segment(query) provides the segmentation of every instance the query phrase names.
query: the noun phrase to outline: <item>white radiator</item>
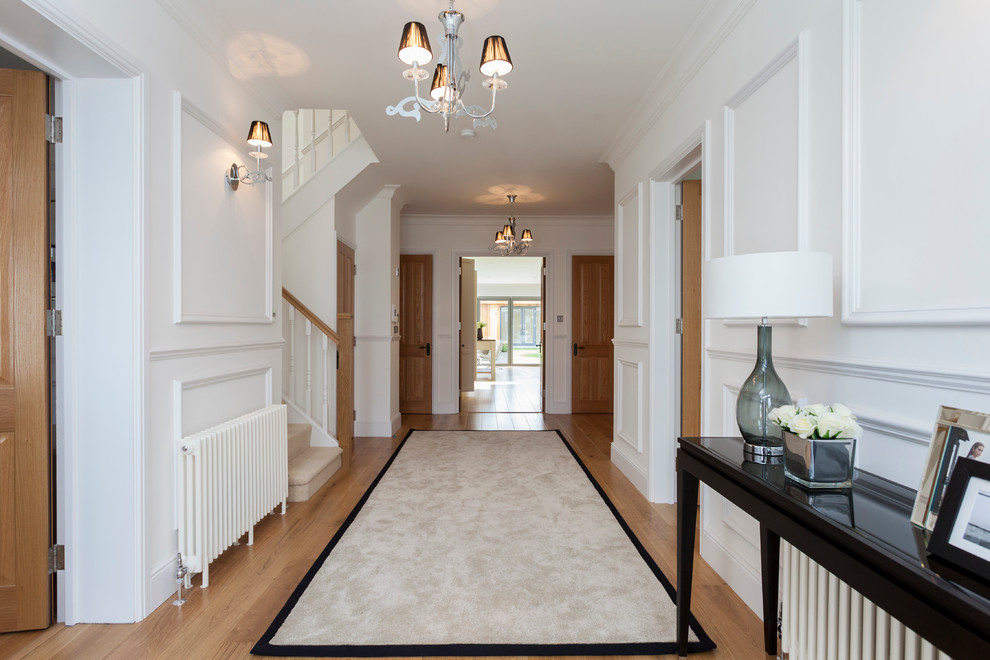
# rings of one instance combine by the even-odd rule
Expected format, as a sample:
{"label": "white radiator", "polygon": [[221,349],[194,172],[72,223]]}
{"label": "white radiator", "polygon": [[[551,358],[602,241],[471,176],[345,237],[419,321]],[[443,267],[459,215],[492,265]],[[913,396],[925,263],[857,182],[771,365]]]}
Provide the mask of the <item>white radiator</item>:
{"label": "white radiator", "polygon": [[273,405],[184,438],[179,443],[178,471],[179,511],[178,541],[181,560],[189,572],[185,579],[188,588],[191,573],[201,573],[203,588],[209,585],[209,564],[247,532],[249,545],[253,543],[253,527],[280,502],[284,515],[288,489],[287,458],[287,414],[285,405]]}
{"label": "white radiator", "polygon": [[789,544],[782,540],[780,554],[782,598],[781,621],[781,650],[789,660],[949,660],[949,656],[936,649],[928,642]]}

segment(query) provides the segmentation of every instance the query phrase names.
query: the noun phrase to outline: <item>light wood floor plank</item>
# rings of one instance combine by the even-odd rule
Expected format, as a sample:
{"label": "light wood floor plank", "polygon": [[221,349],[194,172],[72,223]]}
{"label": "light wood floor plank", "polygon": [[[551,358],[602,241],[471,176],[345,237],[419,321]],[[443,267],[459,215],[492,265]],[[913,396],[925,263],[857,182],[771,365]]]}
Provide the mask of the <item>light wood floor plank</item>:
{"label": "light wood floor plank", "polygon": [[[174,607],[171,598],[140,624],[55,626],[45,631],[0,635],[0,658],[245,658],[302,577],[373,481],[409,429],[533,428],[560,429],[669,579],[675,580],[676,511],[673,505],[650,504],[610,461],[611,415],[543,415],[536,413],[513,415],[494,413],[441,415],[403,415],[403,426],[394,438],[355,438],[353,464],[307,502],[290,504],[286,515],[270,514],[255,528],[255,545],[231,548],[211,565],[211,585],[206,591],[194,585],[184,606]],[[762,653],[762,627],[758,619],[700,557],[695,558],[695,615],[720,647],[715,651],[690,657],[750,660],[767,657]]]}

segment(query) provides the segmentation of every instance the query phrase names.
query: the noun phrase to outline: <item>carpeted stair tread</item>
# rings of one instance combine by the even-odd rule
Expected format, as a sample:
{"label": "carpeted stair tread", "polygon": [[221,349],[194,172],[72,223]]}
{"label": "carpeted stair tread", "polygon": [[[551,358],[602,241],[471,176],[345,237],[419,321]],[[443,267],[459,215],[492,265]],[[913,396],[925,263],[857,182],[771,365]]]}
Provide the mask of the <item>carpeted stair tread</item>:
{"label": "carpeted stair tread", "polygon": [[340,447],[308,447],[289,461],[289,489],[288,500],[292,502],[298,502],[307,500],[314,494],[337,472],[341,466],[342,451]]}
{"label": "carpeted stair tread", "polygon": [[290,423],[288,426],[288,458],[291,464],[291,460],[310,447],[312,428],[309,424],[295,423]]}

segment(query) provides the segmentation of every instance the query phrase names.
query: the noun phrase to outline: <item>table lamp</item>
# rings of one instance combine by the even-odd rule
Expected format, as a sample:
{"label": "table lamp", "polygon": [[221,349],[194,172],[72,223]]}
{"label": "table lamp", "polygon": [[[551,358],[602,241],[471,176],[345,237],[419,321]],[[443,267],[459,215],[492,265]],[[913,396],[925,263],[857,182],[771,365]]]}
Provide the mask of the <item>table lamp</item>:
{"label": "table lamp", "polygon": [[831,317],[833,312],[832,254],[816,252],[774,252],[738,255],[713,259],[705,265],[702,292],[703,314],[705,318],[722,319],[763,319],[757,329],[757,356],[755,368],[740,388],[736,408],[737,423],[744,439],[744,457],[750,460],[762,460],[782,455],[782,430],[767,420],[768,413],[775,407],[792,404],[791,396],[772,365],[770,318]]}

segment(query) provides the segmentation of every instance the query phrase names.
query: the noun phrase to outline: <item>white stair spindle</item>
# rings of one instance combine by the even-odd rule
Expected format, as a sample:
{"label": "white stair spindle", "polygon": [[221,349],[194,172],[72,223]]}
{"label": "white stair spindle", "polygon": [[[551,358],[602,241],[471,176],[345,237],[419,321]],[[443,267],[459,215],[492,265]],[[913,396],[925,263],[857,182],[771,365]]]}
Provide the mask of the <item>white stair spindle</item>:
{"label": "white stair spindle", "polygon": [[293,179],[293,190],[297,189],[301,186],[300,175],[301,159],[299,139],[299,110],[293,111],[294,117],[294,146],[295,168]]}
{"label": "white stair spindle", "polygon": [[309,174],[311,178],[314,175],[317,169],[317,140],[316,117],[316,110],[311,110],[311,131],[310,148],[311,146],[310,157],[311,166]]}
{"label": "white stair spindle", "polygon": [[295,308],[289,304],[289,360],[289,399],[294,401],[295,395]]}
{"label": "white stair spindle", "polygon": [[328,421],[329,407],[328,402],[329,398],[328,394],[329,390],[329,379],[330,375],[329,368],[328,352],[329,348],[329,339],[327,335],[323,333],[322,337],[323,359],[323,391],[322,414],[322,427],[324,432],[328,432]]}
{"label": "white stair spindle", "polygon": [[312,372],[312,343],[311,339],[312,329],[312,323],[307,319],[305,325],[305,330],[307,350],[306,361],[306,376],[305,399],[305,411],[307,416],[311,416],[312,412],[311,386]]}

